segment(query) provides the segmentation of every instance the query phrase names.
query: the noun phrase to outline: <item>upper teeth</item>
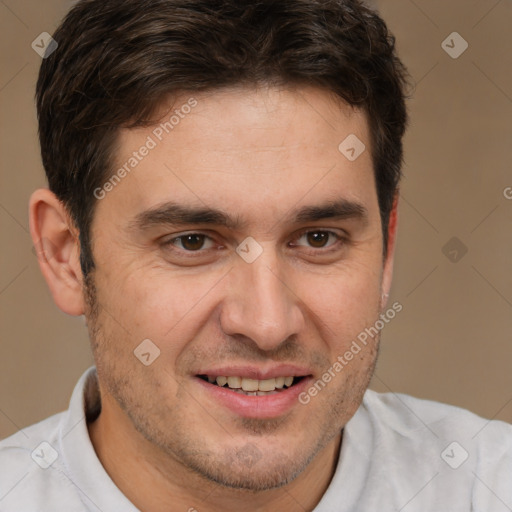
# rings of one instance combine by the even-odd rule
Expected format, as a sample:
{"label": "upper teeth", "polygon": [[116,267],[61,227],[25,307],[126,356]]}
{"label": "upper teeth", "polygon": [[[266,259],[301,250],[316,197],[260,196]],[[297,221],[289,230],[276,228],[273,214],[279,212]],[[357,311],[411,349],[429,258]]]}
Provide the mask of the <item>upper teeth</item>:
{"label": "upper teeth", "polygon": [[208,381],[211,383],[215,382],[220,386],[229,385],[227,386],[233,389],[241,389],[244,391],[274,391],[276,388],[279,389],[285,386],[290,387],[294,378],[293,376],[287,377],[280,377],[261,380],[231,376],[228,377],[224,376],[212,377],[214,376],[208,376]]}

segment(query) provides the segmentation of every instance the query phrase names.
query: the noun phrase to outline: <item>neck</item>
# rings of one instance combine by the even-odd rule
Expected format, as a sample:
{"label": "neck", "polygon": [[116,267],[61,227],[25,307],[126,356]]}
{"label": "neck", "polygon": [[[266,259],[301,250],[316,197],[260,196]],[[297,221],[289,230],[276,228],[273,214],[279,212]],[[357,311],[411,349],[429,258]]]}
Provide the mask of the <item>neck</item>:
{"label": "neck", "polygon": [[312,511],[318,503],[328,487],[336,468],[341,442],[341,434],[332,440],[315,457],[303,472],[291,482],[279,488],[260,492],[227,488],[209,480],[188,468],[145,439],[134,428],[124,413],[106,401],[98,418],[88,426],[91,440],[98,457],[109,476],[125,496],[138,508],[147,512],[155,512],[163,510],[212,512],[221,510],[227,512],[243,510],[249,512],[268,512],[278,510],[286,510],[290,512]]}

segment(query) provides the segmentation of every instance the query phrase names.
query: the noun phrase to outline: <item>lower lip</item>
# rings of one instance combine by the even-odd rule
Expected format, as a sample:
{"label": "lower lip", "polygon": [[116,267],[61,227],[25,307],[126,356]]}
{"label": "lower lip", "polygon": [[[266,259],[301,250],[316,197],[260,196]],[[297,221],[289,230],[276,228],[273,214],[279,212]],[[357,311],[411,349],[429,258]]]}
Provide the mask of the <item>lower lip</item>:
{"label": "lower lip", "polygon": [[304,377],[296,384],[277,393],[264,396],[245,395],[207,382],[196,376],[196,381],[218,402],[230,410],[238,416],[249,418],[268,419],[278,417],[288,412],[295,405],[299,404],[298,397],[307,387],[312,377]]}

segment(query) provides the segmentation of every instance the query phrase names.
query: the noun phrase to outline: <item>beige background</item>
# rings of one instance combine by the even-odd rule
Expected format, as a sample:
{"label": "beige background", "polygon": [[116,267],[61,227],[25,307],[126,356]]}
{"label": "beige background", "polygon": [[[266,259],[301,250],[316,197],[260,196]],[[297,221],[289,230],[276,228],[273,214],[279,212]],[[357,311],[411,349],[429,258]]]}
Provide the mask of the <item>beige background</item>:
{"label": "beige background", "polygon": [[[391,302],[400,301],[404,310],[384,329],[381,355],[372,386],[377,390],[403,392],[468,408],[484,416],[512,422],[512,200],[505,199],[504,190],[512,185],[512,2],[508,0],[382,0],[377,4],[396,37],[399,51],[417,85],[410,103],[411,123],[406,140],[405,178],[402,188],[400,231]],[[40,57],[31,49],[31,43],[43,30],[52,33],[71,2],[59,0],[1,0],[0,5],[2,56],[0,83],[1,126],[0,223],[1,240],[0,309],[1,342],[0,361],[0,438],[65,408],[76,379],[92,362],[83,320],[62,314],[54,305],[38,267],[28,232],[27,202],[32,189],[46,184],[36,139],[37,129],[33,98]],[[469,43],[469,48],[457,59],[451,58],[440,45],[455,30]],[[457,237],[469,250],[458,262],[451,262],[441,250],[452,237]]]}

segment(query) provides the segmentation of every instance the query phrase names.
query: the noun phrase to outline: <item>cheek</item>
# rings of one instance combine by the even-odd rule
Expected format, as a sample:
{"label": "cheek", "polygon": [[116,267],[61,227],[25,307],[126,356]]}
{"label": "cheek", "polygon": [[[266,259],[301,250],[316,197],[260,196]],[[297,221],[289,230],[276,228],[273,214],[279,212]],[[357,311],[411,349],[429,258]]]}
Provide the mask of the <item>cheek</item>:
{"label": "cheek", "polygon": [[301,278],[301,284],[297,291],[297,295],[314,318],[323,339],[327,341],[331,348],[341,352],[347,344],[369,325],[373,324],[379,313],[381,282],[380,262],[375,266],[368,264],[351,264],[325,275],[302,273]]}
{"label": "cheek", "polygon": [[[121,332],[124,341],[127,333],[135,345],[148,337],[160,348],[165,348],[167,353],[176,352],[195,335],[191,330],[197,330],[211,313],[212,307],[211,300],[215,295],[216,288],[222,285],[223,272],[200,273],[179,276],[164,269],[150,269],[143,267],[136,269],[132,268],[123,275],[111,276],[111,280],[104,279],[105,284],[101,287],[104,292],[102,301],[109,314],[107,319],[114,329]],[[111,286],[114,281],[117,286]]]}

